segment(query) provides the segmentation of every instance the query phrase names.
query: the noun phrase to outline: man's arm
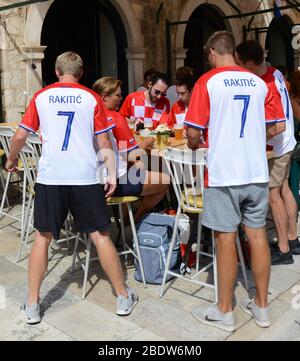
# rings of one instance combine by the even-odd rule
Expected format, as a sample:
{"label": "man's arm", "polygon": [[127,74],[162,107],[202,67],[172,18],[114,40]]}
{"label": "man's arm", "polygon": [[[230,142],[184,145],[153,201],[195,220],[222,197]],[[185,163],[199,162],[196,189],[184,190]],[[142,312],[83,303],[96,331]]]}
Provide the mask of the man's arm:
{"label": "man's arm", "polygon": [[279,134],[284,132],[286,129],[286,122],[280,122],[278,123],[267,125],[267,140],[269,140],[275,136]]}
{"label": "man's arm", "polygon": [[201,143],[201,137],[203,133],[202,130],[194,127],[189,127],[188,125],[186,132],[188,141],[187,145],[190,149],[194,150],[198,149]]}
{"label": "man's arm", "polygon": [[293,97],[290,97],[293,110],[294,115],[296,119],[297,119],[299,123],[300,121],[300,102],[299,98],[298,100]]}
{"label": "man's arm", "polygon": [[10,153],[9,153],[5,168],[6,168],[7,171],[12,172],[16,170],[17,160],[17,158],[24,145],[26,141],[26,139],[29,133],[28,131],[22,128],[19,128],[13,138],[10,145]]}
{"label": "man's arm", "polygon": [[108,198],[112,196],[115,190],[117,185],[116,182],[116,172],[115,155],[110,141],[107,132],[97,135],[97,140],[100,151],[102,158],[104,161],[108,170],[109,178],[107,183],[105,187],[107,191],[106,198]]}

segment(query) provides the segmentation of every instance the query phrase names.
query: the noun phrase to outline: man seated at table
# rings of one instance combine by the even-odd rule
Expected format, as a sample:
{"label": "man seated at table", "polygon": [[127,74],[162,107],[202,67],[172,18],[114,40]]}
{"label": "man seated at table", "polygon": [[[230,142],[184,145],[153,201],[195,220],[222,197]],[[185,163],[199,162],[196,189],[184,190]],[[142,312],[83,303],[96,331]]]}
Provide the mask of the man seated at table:
{"label": "man seated at table", "polygon": [[176,89],[179,99],[172,107],[170,112],[167,116],[167,123],[170,128],[173,128],[175,124],[184,125],[184,122],[190,101],[193,89],[195,84],[195,78],[191,75],[187,75],[186,77],[176,81]]}
{"label": "man seated at table", "polygon": [[130,129],[126,120],[121,114],[117,112],[120,106],[122,100],[121,89],[121,82],[111,77],[103,77],[96,81],[92,89],[101,96],[107,112],[107,117],[112,119],[116,125],[110,133],[110,139],[116,154],[118,183],[117,188],[114,194],[115,197],[130,196],[139,196],[143,197],[142,201],[134,217],[137,223],[142,216],[153,208],[162,200],[169,188],[170,183],[170,179],[167,174],[144,170],[140,162],[128,169],[128,159],[133,161],[146,151],[152,149],[154,142],[154,138],[149,137],[139,144],[136,141]]}
{"label": "man seated at table", "polygon": [[169,101],[166,97],[166,93],[169,85],[168,80],[166,74],[162,73],[156,73],[150,78],[148,90],[132,93],[127,96],[120,110],[120,114],[124,117],[128,119],[131,117],[134,117],[138,123],[143,123],[145,125],[150,123],[153,127],[155,129],[161,122],[165,113],[169,113],[170,109],[170,105]]}

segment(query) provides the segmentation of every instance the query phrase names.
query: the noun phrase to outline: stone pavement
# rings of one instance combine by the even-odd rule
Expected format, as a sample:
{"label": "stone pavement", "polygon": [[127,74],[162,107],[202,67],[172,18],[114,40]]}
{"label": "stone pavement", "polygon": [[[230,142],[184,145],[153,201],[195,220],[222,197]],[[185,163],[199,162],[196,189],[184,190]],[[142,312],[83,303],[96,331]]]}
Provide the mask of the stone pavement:
{"label": "stone pavement", "polygon": [[[209,289],[178,280],[169,284],[163,300],[159,298],[160,286],[149,285],[146,289],[133,278],[134,268],[124,269],[125,277],[129,285],[134,287],[139,291],[140,301],[130,316],[123,318],[115,315],[115,296],[97,261],[90,269],[90,281],[87,288],[88,294],[85,300],[81,299],[83,273],[78,264],[74,274],[69,273],[72,259],[69,251],[65,248],[54,245],[50,255],[49,268],[41,291],[43,319],[39,325],[30,326],[25,323],[23,314],[19,310],[20,304],[24,301],[27,287],[27,268],[28,260],[26,249],[24,253],[24,259],[16,265],[16,255],[19,243],[18,223],[5,218],[0,223],[0,291],[6,290],[6,306],[0,304],[0,340],[91,340],[104,341],[108,340],[123,341],[161,341],[165,340],[180,341],[233,340],[300,340],[300,256],[296,256],[294,265],[272,267],[271,279],[269,293],[271,302],[270,311],[272,326],[267,329],[261,329],[237,306],[234,311],[238,328],[236,332],[232,334],[200,324],[190,313],[194,308],[210,306],[214,294]],[[235,293],[237,302],[247,295],[242,282],[242,278],[240,273]],[[204,279],[211,278],[211,274],[203,274]],[[253,290],[250,270],[248,274]],[[292,293],[298,291],[298,296]]]}

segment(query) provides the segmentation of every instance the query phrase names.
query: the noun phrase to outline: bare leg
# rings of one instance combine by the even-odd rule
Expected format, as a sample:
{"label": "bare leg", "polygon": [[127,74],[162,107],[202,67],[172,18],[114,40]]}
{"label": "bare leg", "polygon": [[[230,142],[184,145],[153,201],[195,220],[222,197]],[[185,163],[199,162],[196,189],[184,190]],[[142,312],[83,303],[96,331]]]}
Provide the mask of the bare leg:
{"label": "bare leg", "polygon": [[215,236],[217,252],[218,285],[219,295],[219,301],[218,306],[221,312],[226,313],[231,312],[233,308],[232,306],[234,286],[237,276],[237,260],[236,239],[237,233],[231,233],[215,232]]}
{"label": "bare leg", "polygon": [[99,232],[95,232],[90,234],[92,241],[96,247],[100,263],[103,269],[111,282],[114,289],[118,295],[122,295],[127,298],[128,296],[125,286],[124,281],[123,273],[120,261],[115,248],[111,240],[108,232],[104,232],[100,233]]}
{"label": "bare leg", "polygon": [[281,196],[281,187],[276,187],[270,189],[269,201],[274,221],[278,236],[278,245],[281,251],[285,253],[289,251],[288,236],[288,216],[283,198]]}
{"label": "bare leg", "polygon": [[256,305],[262,308],[267,307],[268,303],[268,291],[270,275],[270,268],[271,260],[270,251],[267,239],[265,228],[256,229],[252,229],[245,226],[245,231],[247,236],[250,243],[251,255],[251,265],[255,283],[256,287],[256,294],[255,301]]}
{"label": "bare leg", "polygon": [[162,200],[169,188],[170,182],[170,177],[164,173],[154,172],[147,172],[145,183],[141,195],[143,198],[141,204],[134,217],[137,223],[143,215],[148,212]]}
{"label": "bare leg", "polygon": [[290,189],[288,184],[288,180],[285,180],[284,184],[283,185],[281,193],[285,206],[286,211],[288,216],[288,239],[291,240],[295,240],[297,237],[297,221],[298,207],[295,199],[293,194]]}
{"label": "bare leg", "polygon": [[34,244],[31,251],[29,260],[28,281],[29,292],[28,297],[28,304],[29,306],[39,301],[39,294],[41,285],[48,267],[48,251],[52,238],[52,233],[41,233],[37,230],[36,232]]}

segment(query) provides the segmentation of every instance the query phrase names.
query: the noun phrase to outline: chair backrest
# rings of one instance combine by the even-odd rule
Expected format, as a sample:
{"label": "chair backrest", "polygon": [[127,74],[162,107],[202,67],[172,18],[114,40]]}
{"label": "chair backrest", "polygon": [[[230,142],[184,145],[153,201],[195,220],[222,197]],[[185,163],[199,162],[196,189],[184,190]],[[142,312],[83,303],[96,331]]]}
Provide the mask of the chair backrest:
{"label": "chair backrest", "polygon": [[0,142],[4,151],[7,157],[9,153],[10,144],[11,140],[15,133],[12,127],[8,126],[1,126],[0,124]]}
{"label": "chair backrest", "polygon": [[36,154],[35,150],[33,148],[30,144],[25,144],[22,149],[20,153],[20,156],[28,184],[30,193],[31,192],[33,192],[37,177],[37,173],[39,158]]}
{"label": "chair backrest", "polygon": [[[202,197],[204,185],[204,169],[206,162],[206,152],[202,148],[196,151],[188,150],[181,150],[169,148],[166,151],[164,156],[174,189],[178,203],[182,207],[187,211],[198,211],[203,208]],[[199,202],[200,198],[202,202]]]}
{"label": "chair backrest", "polygon": [[29,144],[33,149],[37,158],[39,159],[41,157],[42,151],[42,142],[39,135],[36,133],[34,134],[29,134],[27,138],[27,144]]}

